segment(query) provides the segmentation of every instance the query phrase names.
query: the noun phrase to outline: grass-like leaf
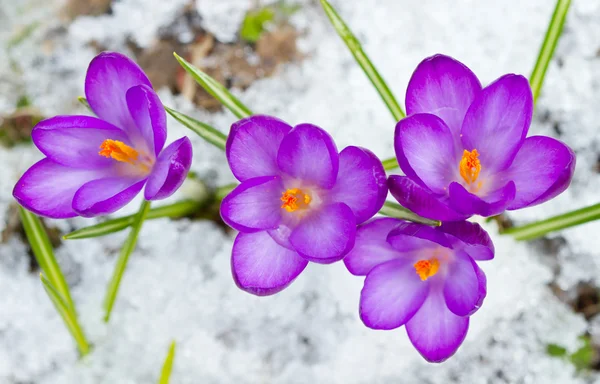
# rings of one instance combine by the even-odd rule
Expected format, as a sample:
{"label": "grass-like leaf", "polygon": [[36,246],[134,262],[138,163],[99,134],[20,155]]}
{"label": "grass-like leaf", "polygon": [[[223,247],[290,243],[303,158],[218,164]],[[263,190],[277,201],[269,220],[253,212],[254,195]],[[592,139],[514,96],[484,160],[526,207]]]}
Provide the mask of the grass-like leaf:
{"label": "grass-like leaf", "polygon": [[530,80],[534,101],[535,102],[540,94],[546,71],[553,55],[559,38],[562,32],[565,20],[570,6],[571,0],[558,0],[555,7],[554,11],[543,42],[539,52],[537,60],[531,75]]}
{"label": "grass-like leaf", "polygon": [[[132,225],[135,221],[137,214],[136,214],[108,220],[98,224],[76,230],[62,237],[66,240],[83,239],[103,236],[120,231]],[[182,217],[196,212],[204,203],[204,201],[186,200],[150,209],[146,218],[147,220],[167,217],[172,218]]]}
{"label": "grass-like leaf", "polygon": [[59,292],[57,288],[46,278],[40,273],[40,278],[44,288],[64,322],[75,341],[82,357],[89,353],[90,347],[82,330],[77,320],[77,316],[75,310]]}
{"label": "grass-like leaf", "polygon": [[600,203],[546,219],[522,226],[509,228],[500,232],[503,234],[513,235],[516,240],[531,240],[545,235],[549,233],[578,225],[600,219]]}
{"label": "grass-like leaf", "polygon": [[399,165],[397,159],[394,157],[382,161],[383,166],[386,171],[394,169],[399,167]]}
{"label": "grass-like leaf", "polygon": [[191,117],[165,106],[165,110],[174,118],[179,122],[197,134],[205,140],[224,151],[227,140],[227,136],[213,127],[205,123],[199,121]]}
{"label": "grass-like leaf", "polygon": [[147,216],[150,209],[150,202],[145,200],[144,200],[131,226],[131,230],[120,252],[114,272],[109,284],[105,299],[105,312],[104,321],[108,323],[117,296],[121,280],[125,271],[129,257],[133,251],[137,242],[138,236],[144,221]]}
{"label": "grass-like leaf", "polygon": [[81,328],[78,323],[75,307],[66,281],[54,254],[51,243],[43,226],[39,217],[23,208],[19,206],[19,213],[25,232],[34,255],[45,277],[40,274],[41,280],[45,289],[65,323],[69,331],[75,340],[81,355],[86,355],[89,351],[89,346]]}
{"label": "grass-like leaf", "polygon": [[91,112],[93,113],[93,112],[89,103],[85,97],[81,96],[80,96],[77,98],[79,102]]}
{"label": "grass-like leaf", "polygon": [[241,119],[252,115],[252,112],[239,100],[228,91],[227,88],[211,77],[175,53],[173,54],[183,68],[211,95],[218,100],[236,116]]}
{"label": "grass-like leaf", "polygon": [[52,246],[50,241],[39,217],[31,212],[19,206],[19,213],[27,237],[35,257],[41,269],[46,277],[52,284],[70,307],[74,307],[73,301],[70,294],[69,288],[54,254]]}
{"label": "grass-like leaf", "polygon": [[169,384],[171,372],[172,372],[173,365],[175,354],[176,343],[174,340],[170,345],[168,353],[163,365],[160,378],[158,384]]}
{"label": "grass-like leaf", "polygon": [[334,27],[349,49],[354,57],[369,79],[387,106],[396,122],[405,117],[405,113],[399,104],[384,80],[364,51],[360,43],[343,20],[327,0],[321,0],[321,4],[324,10]]}
{"label": "grass-like leaf", "polygon": [[407,220],[412,222],[419,223],[431,226],[441,226],[441,221],[427,219],[420,216],[398,204],[388,201],[386,201],[379,214],[390,217]]}

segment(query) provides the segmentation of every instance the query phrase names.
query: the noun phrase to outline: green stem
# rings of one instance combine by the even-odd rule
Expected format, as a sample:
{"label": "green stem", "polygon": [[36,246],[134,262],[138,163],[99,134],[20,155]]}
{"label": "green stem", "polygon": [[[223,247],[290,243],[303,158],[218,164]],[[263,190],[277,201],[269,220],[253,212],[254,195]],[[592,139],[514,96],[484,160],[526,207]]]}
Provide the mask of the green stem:
{"label": "green stem", "polygon": [[109,284],[105,300],[105,314],[104,321],[108,323],[114,305],[119,288],[121,280],[125,271],[129,257],[134,250],[141,228],[150,208],[150,202],[145,200],[144,200],[140,208],[135,220],[132,226],[129,235],[121,249],[113,275]]}
{"label": "green stem", "polygon": [[383,207],[379,212],[379,214],[390,217],[407,220],[412,222],[419,223],[431,226],[440,226],[441,222],[439,221],[427,219],[420,216],[398,204],[386,200]]}
{"label": "green stem", "polygon": [[324,10],[334,27],[349,49],[357,62],[363,70],[385,103],[396,122],[405,117],[405,113],[399,104],[384,80],[364,51],[360,43],[343,20],[327,0],[321,0],[321,4]]}
{"label": "green stem", "polygon": [[535,66],[530,77],[530,82],[533,94],[534,104],[540,94],[546,71],[553,55],[559,38],[562,32],[567,13],[570,6],[571,0],[558,0],[555,7],[554,11],[543,42],[539,52]]}
{"label": "green stem", "polygon": [[600,219],[600,203],[583,208],[526,225],[518,227],[514,227],[501,231],[502,234],[510,234],[517,240],[531,240],[545,235],[549,233],[578,225]]}

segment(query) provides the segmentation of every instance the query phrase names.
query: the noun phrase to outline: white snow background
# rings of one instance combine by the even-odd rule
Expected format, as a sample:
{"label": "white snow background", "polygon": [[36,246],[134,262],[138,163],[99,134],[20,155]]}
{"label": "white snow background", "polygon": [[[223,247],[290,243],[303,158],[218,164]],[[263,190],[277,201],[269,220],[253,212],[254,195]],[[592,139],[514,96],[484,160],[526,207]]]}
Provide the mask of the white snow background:
{"label": "white snow background", "polygon": [[[79,361],[74,343],[45,293],[36,274],[29,273],[25,246],[15,237],[0,246],[0,384],[155,383],[171,339],[178,341],[172,383],[370,383],[600,383],[596,374],[578,374],[570,363],[546,355],[547,342],[577,348],[577,337],[586,331],[599,332],[600,321],[593,327],[554,296],[548,287],[556,262],[560,267],[558,282],[566,290],[581,281],[597,281],[600,263],[600,223],[591,223],[551,236],[563,236],[568,243],[554,256],[537,243],[519,243],[498,234],[495,225],[485,225],[496,245],[496,259],[481,264],[488,277],[488,295],[482,309],[472,317],[468,337],[455,356],[441,365],[427,364],[412,347],[403,328],[395,331],[373,331],[362,325],[357,312],[362,279],[349,274],[342,263],[326,266],[312,264],[288,289],[275,296],[258,298],[239,290],[232,281],[229,262],[233,238],[211,222],[160,219],[146,222],[128,266],[110,324],[102,323],[102,300],[126,231],[98,239],[67,241],[55,252],[68,277],[82,324],[95,350]],[[401,102],[412,71],[423,58],[438,52],[452,55],[470,67],[485,84],[508,72],[530,74],[554,6],[551,0],[457,1],[427,0],[332,0]],[[10,113],[23,89],[45,115],[86,113],[75,98],[83,93],[85,70],[94,53],[90,40],[127,54],[126,37],[143,47],[151,44],[161,26],[169,24],[186,0],[121,0],[114,2],[112,15],[80,18],[65,26],[57,15],[61,0],[0,0],[0,45],[5,46],[18,29],[35,21],[41,25],[22,44],[0,52],[0,113]],[[293,124],[309,121],[326,129],[334,136],[340,149],[351,144],[367,147],[383,158],[393,156],[393,118],[332,27],[317,1],[301,0],[302,9],[292,17],[292,23],[304,33],[299,46],[308,57],[300,64],[287,66],[271,78],[256,82],[245,92],[235,92],[253,111],[275,115]],[[577,151],[578,163],[571,189],[543,206],[509,214],[519,222],[540,219],[600,201],[600,178],[594,168],[598,159],[600,128],[600,0],[573,0],[562,37],[548,71],[530,133],[559,137]],[[249,0],[196,0],[205,27],[223,41],[232,41],[246,11],[254,4]],[[223,153],[170,119],[168,142],[188,134],[194,145],[193,171],[217,184],[233,181]],[[33,147],[0,148],[0,232],[16,180],[41,154]],[[161,89],[162,102],[225,131],[235,119],[228,111],[212,115],[195,109],[190,103]],[[93,219],[50,221],[65,231],[96,223]],[[118,214],[136,212],[138,199]],[[9,60],[17,60],[24,71],[16,74]]]}

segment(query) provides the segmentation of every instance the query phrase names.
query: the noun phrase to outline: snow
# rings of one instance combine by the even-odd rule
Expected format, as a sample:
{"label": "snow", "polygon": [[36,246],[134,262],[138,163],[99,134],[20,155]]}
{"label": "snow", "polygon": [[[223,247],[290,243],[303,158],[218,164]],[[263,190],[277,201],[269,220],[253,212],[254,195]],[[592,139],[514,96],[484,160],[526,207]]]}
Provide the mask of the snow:
{"label": "snow", "polygon": [[[576,349],[577,337],[588,329],[587,322],[554,297],[546,285],[553,280],[552,256],[561,267],[556,280],[564,290],[581,281],[596,281],[600,265],[598,223],[592,223],[561,232],[567,243],[555,256],[535,243],[522,243],[497,235],[494,225],[486,225],[496,244],[497,258],[482,265],[488,277],[488,295],[482,309],[471,319],[471,329],[463,346],[453,358],[440,365],[426,364],[410,344],[403,329],[385,332],[366,329],[358,317],[358,299],[363,280],[350,275],[341,263],[328,266],[311,265],[287,290],[273,297],[257,298],[237,289],[230,276],[229,257],[234,236],[210,222],[159,219],[145,223],[122,284],[110,324],[102,323],[102,299],[125,232],[98,239],[66,241],[56,254],[67,272],[82,324],[95,349],[86,359],[79,360],[69,335],[44,292],[35,273],[29,273],[25,246],[14,236],[0,248],[0,383],[155,383],[171,340],[178,341],[172,383],[539,383],[586,383],[591,378],[577,374],[568,362],[548,356],[544,348],[549,342]],[[486,2],[463,0],[453,2],[393,0],[339,1],[332,2],[358,37],[395,94],[401,101],[410,75],[421,58],[441,51],[465,62],[487,83],[507,72],[529,74],[554,5],[546,0]],[[18,62],[22,70],[15,72],[7,62],[0,59],[0,112],[9,113],[19,95],[25,92],[46,115],[86,112],[73,100],[82,93],[85,70],[94,53],[89,44],[94,40],[111,49],[127,52],[127,38],[144,47],[152,43],[159,27],[168,23],[185,1],[125,0],[115,1],[113,15],[82,17],[62,29],[55,10],[62,2],[30,0],[24,12],[12,2],[0,3],[0,25],[8,27],[0,36],[4,44],[18,27],[34,21],[42,23],[23,43],[12,48],[5,57]],[[253,111],[277,115],[292,124],[310,121],[330,131],[340,148],[352,144],[364,145],[383,158],[392,156],[393,119],[315,1],[306,0],[291,21],[304,33],[299,45],[308,58],[299,65],[288,65],[272,78],[259,80],[244,92],[235,92]],[[598,202],[600,179],[594,170],[599,142],[597,109],[600,104],[600,67],[597,55],[600,32],[600,4],[595,0],[574,0],[539,101],[531,133],[558,136],[552,126],[560,124],[561,138],[578,152],[578,166],[572,188],[557,199],[542,206],[512,213],[510,217],[522,223]],[[233,41],[238,24],[252,2],[237,0],[197,0],[195,5],[203,17],[204,26],[224,42]],[[11,188],[22,172],[41,156],[33,147],[0,148],[0,215],[4,215],[12,201]],[[190,133],[195,152],[192,170],[217,185],[233,181],[222,152]],[[210,114],[196,109],[186,101],[161,89],[162,102],[225,131],[235,119],[229,112]],[[96,222],[87,218],[50,222],[66,231]],[[170,119],[168,143],[190,132]],[[121,214],[136,212],[138,200],[124,209]],[[599,336],[598,327],[589,328]]]}

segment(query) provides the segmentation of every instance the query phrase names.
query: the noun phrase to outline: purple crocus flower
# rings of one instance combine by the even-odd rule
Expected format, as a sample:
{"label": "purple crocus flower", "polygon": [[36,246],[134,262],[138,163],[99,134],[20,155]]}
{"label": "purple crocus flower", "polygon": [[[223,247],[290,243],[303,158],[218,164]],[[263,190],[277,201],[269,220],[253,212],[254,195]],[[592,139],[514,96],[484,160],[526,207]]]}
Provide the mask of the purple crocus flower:
{"label": "purple crocus flower", "polygon": [[166,115],[163,106],[145,74],[134,62],[122,54],[111,52],[103,52],[93,59],[89,66],[85,81],[85,94],[91,108],[98,117],[82,116],[58,116],[41,121],[32,131],[33,142],[46,157],[29,168],[14,187],[13,195],[21,205],[33,212],[47,217],[64,218],[78,216],[91,217],[112,213],[130,202],[145,185],[144,196],[146,200],[156,200],[168,197],[181,186],[191,165],[192,151],[191,143],[187,137],[179,139],[163,149],[166,138]]}
{"label": "purple crocus flower", "polygon": [[469,317],[480,308],[486,295],[486,277],[475,261],[488,260],[494,258],[494,247],[487,233],[477,224],[464,221],[446,222],[437,228],[390,218],[380,218],[368,222],[358,227],[355,246],[343,261],[352,274],[366,277],[360,299],[360,316],[365,325],[373,329],[388,330],[405,325],[408,336],[414,346],[425,359],[431,362],[441,362],[453,355],[464,340],[469,326]]}
{"label": "purple crocus flower", "polygon": [[241,184],[225,197],[221,205],[221,216],[228,225],[240,232],[234,242],[231,263],[234,280],[241,289],[257,295],[275,294],[285,288],[301,273],[310,261],[326,264],[341,260],[354,246],[356,226],[373,216],[383,205],[387,192],[384,169],[379,159],[368,150],[352,146],[347,147],[339,153],[332,138],[321,128],[306,123],[292,127],[279,119],[267,116],[253,116],[241,120],[232,125],[226,146],[226,154],[231,170]]}
{"label": "purple crocus flower", "polygon": [[527,79],[519,75],[509,74],[501,77],[483,89],[477,77],[463,64],[447,56],[436,55],[422,61],[413,74],[408,86],[406,97],[406,108],[409,116],[397,124],[395,134],[395,150],[399,164],[406,176],[391,176],[388,180],[389,190],[402,205],[425,217],[441,220],[462,220],[474,214],[489,216],[542,203],[562,193],[570,183],[575,168],[575,156],[571,149],[558,140],[543,136],[526,137],[531,122],[533,107],[532,93]]}

